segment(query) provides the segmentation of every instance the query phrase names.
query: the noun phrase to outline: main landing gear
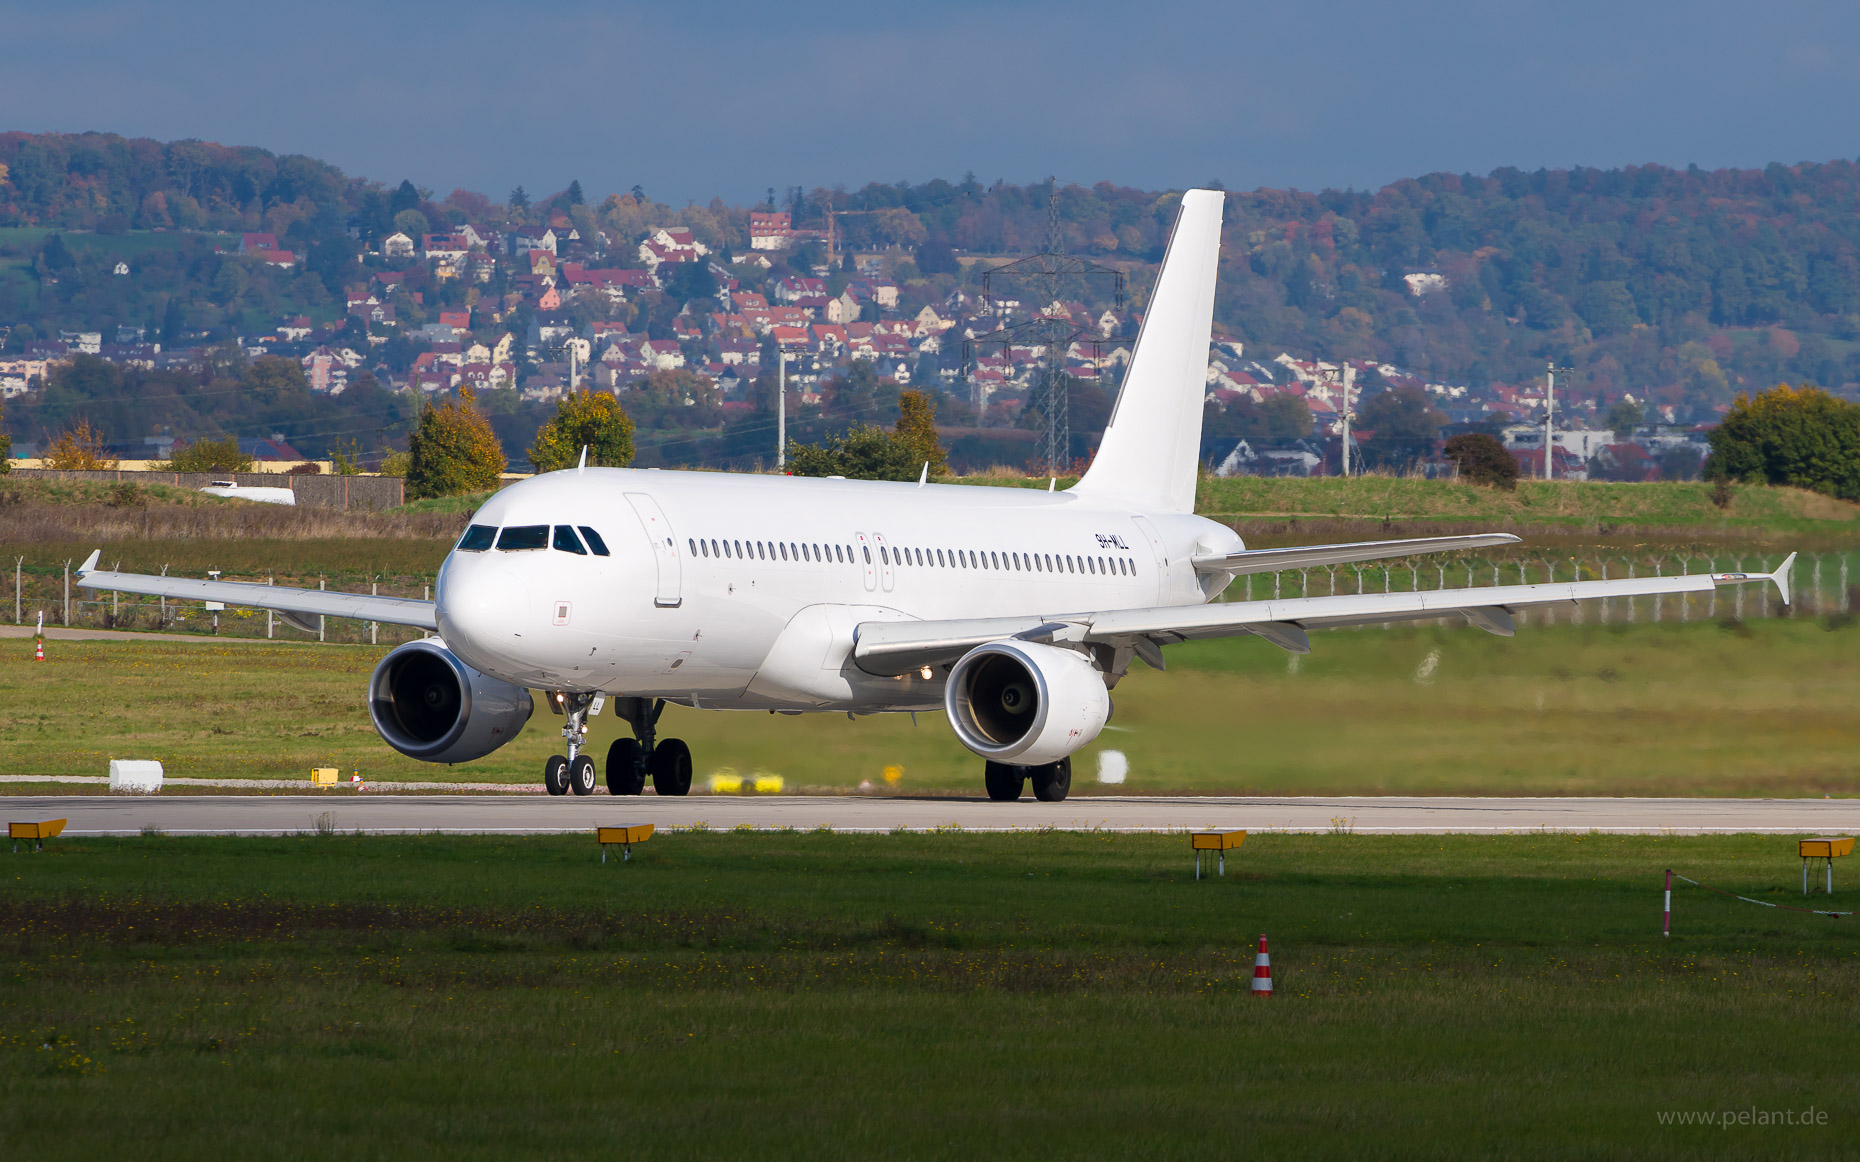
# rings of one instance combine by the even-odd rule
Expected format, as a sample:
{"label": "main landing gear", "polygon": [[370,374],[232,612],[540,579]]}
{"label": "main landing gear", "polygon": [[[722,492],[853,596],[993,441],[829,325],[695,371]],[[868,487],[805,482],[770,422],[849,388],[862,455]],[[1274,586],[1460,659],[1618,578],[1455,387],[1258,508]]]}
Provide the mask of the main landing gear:
{"label": "main landing gear", "polygon": [[[614,700],[615,712],[631,725],[635,737],[615,740],[607,752],[606,781],[611,795],[642,795],[648,775],[658,795],[682,796],[688,794],[693,774],[689,746],[680,739],[656,740],[656,724],[666,705],[665,700],[623,696]],[[569,720],[563,731],[569,754],[552,756],[545,765],[544,786],[550,795],[592,795],[598,782],[594,758],[579,751],[586,743],[587,725],[594,703],[594,694],[560,694],[557,704]]]}
{"label": "main landing gear", "polygon": [[1019,798],[1026,782],[1031,781],[1036,799],[1046,802],[1062,802],[1069,793],[1072,772],[1070,758],[1066,757],[1054,763],[1029,766],[1020,766],[990,761],[985,765],[985,785],[989,799],[997,801],[1013,801]]}

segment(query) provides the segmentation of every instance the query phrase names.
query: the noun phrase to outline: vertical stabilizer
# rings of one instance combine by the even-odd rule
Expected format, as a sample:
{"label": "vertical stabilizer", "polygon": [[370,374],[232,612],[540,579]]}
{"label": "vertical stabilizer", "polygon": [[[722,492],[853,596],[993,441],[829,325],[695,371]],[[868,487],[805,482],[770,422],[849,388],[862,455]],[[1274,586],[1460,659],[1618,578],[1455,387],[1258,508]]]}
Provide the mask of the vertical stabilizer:
{"label": "vertical stabilizer", "polygon": [[1090,497],[1137,503],[1161,512],[1192,512],[1194,503],[1224,197],[1220,191],[1190,190],[1183,195],[1180,211],[1122,388],[1094,462],[1073,491]]}

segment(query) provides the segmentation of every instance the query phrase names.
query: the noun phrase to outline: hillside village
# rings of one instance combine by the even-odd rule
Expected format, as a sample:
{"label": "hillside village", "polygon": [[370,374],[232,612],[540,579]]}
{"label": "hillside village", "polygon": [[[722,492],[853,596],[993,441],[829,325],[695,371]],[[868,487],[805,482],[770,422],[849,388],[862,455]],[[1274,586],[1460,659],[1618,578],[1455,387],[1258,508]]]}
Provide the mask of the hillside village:
{"label": "hillside village", "polygon": [[[751,387],[781,359],[792,407],[818,404],[821,383],[863,360],[882,382],[935,389],[967,408],[968,426],[1013,428],[1045,352],[1039,344],[990,343],[987,338],[1040,314],[1073,329],[1064,362],[1070,376],[1114,388],[1129,360],[1142,315],[1074,300],[1040,304],[960,286],[934,302],[905,292],[898,274],[914,274],[904,249],[839,252],[826,231],[796,228],[790,212],[769,208],[748,214],[748,248],[734,254],[706,245],[685,225],[652,225],[637,238],[580,229],[563,214],[544,225],[509,230],[467,222],[448,233],[389,233],[363,255],[366,278],[347,287],[344,318],[317,323],[305,314],[279,318],[271,329],[234,338],[244,357],[283,356],[298,362],[311,392],[336,397],[364,373],[382,387],[421,397],[460,390],[514,392],[520,400],[546,403],[573,389],[635,392],[659,372],[679,372],[688,391],[715,390],[723,415],[752,410]],[[1442,425],[1482,425],[1501,434],[1529,473],[1542,472],[1544,385],[1435,383],[1387,362],[1306,360],[1285,352],[1259,355],[1219,334],[1208,355],[1209,413],[1291,402],[1309,414],[1279,438],[1223,438],[1212,423],[1204,450],[1215,472],[1308,475],[1339,471],[1345,408],[1361,408],[1365,386],[1417,391]],[[1694,471],[1705,450],[1702,424],[1675,424],[1670,405],[1620,437],[1598,427],[1596,400],[1577,398],[1559,402],[1553,472],[1578,479],[1597,469],[1628,479]],[[72,332],[27,341],[18,357],[0,357],[0,392],[8,399],[38,390],[59,365],[85,355],[127,367],[189,371],[205,365],[209,344],[165,345],[139,326]],[[243,233],[229,256],[250,267],[289,271],[304,260],[272,233]],[[633,301],[672,290],[694,292],[660,335],[638,328]],[[1369,462],[1377,430],[1358,423],[1350,430],[1357,464]],[[246,440],[256,458],[296,456],[282,440]],[[1416,298],[1444,290],[1444,278],[1431,273],[1407,280]],[[455,309],[427,299],[431,287],[454,288]],[[177,434],[145,439],[139,451],[158,455]],[[115,277],[134,277],[128,264],[119,262]]]}

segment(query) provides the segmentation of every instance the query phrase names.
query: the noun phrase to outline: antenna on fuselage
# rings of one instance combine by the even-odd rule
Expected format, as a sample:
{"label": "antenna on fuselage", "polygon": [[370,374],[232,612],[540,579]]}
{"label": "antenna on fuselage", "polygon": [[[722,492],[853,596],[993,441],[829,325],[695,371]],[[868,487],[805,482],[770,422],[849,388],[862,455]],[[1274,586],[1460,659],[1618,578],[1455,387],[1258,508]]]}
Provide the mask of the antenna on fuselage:
{"label": "antenna on fuselage", "polygon": [[588,445],[584,444],[581,450],[577,471],[580,473],[584,471],[587,463]]}
{"label": "antenna on fuselage", "polygon": [[1056,476],[1049,478],[1049,493],[1056,490]]}
{"label": "antenna on fuselage", "polygon": [[927,483],[927,478],[929,462],[925,461],[920,475],[919,486],[922,487]]}

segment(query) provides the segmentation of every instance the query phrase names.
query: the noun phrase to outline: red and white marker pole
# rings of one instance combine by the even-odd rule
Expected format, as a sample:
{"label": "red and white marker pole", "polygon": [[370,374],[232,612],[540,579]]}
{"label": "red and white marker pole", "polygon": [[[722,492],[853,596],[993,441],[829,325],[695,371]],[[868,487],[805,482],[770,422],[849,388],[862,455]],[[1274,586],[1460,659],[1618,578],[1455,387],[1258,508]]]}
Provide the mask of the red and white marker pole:
{"label": "red and white marker pole", "polygon": [[1251,987],[1252,994],[1256,996],[1272,996],[1273,988],[1266,935],[1262,934],[1259,940],[1254,977]]}
{"label": "red and white marker pole", "polygon": [[1667,868],[1666,873],[1663,930],[1663,937],[1670,937],[1671,913],[1671,895],[1672,871]]}

